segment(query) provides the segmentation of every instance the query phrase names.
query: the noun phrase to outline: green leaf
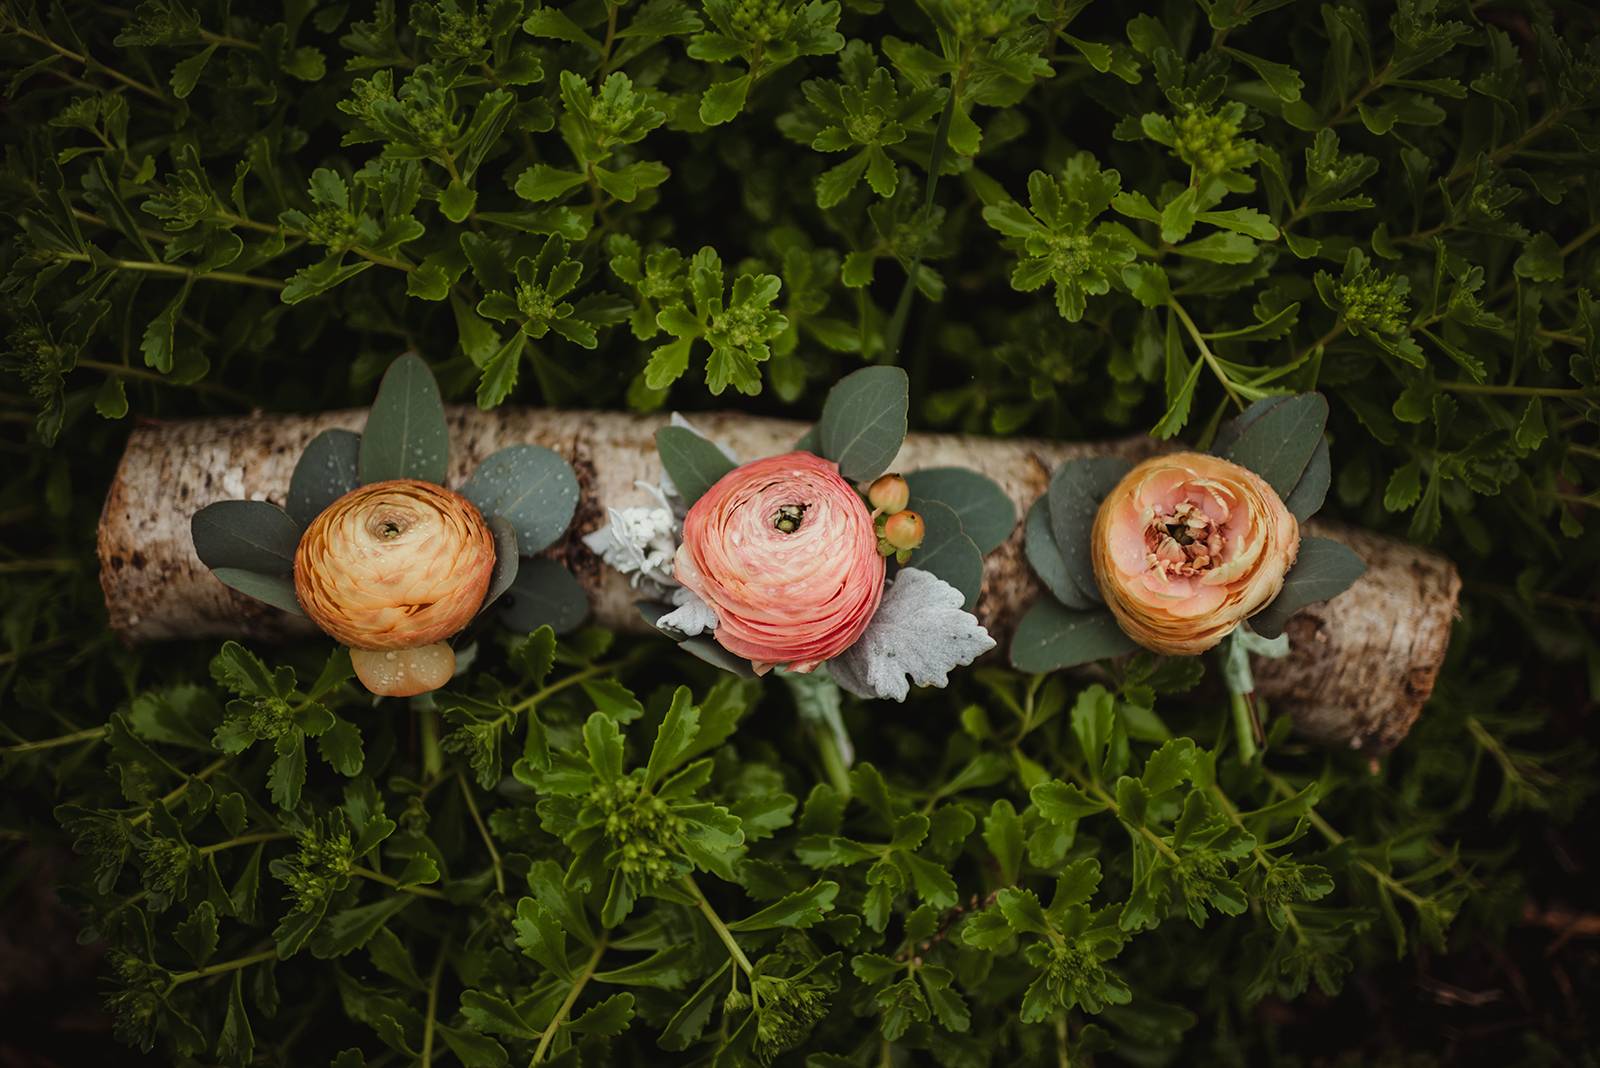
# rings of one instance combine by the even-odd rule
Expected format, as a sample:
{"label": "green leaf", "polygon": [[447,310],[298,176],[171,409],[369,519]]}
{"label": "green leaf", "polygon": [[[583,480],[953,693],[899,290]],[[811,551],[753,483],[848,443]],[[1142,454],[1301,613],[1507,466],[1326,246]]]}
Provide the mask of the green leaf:
{"label": "green leaf", "polygon": [[803,929],[819,923],[827,913],[832,911],[840,888],[837,882],[823,880],[805,889],[790,894],[745,918],[728,924],[730,930],[744,932],[777,929]]}
{"label": "green leaf", "polygon": [[461,1012],[476,1031],[513,1039],[537,1040],[541,1033],[511,1003],[500,997],[483,991],[470,989],[462,992],[460,1000]]}
{"label": "green leaf", "polygon": [[621,992],[602,1000],[568,1023],[566,1029],[577,1033],[604,1037],[617,1035],[626,1030],[634,1015],[634,994]]}
{"label": "green leaf", "polygon": [[1047,672],[1123,655],[1135,651],[1138,647],[1118,626],[1107,610],[1085,612],[1069,609],[1050,598],[1042,598],[1031,606],[1020,621],[1012,641],[1009,654],[1012,665],[1019,670],[1034,673]]}
{"label": "green leaf", "polygon": [[184,950],[196,967],[203,967],[214,955],[219,942],[218,916],[215,908],[209,900],[202,900],[185,920],[176,926],[173,937]]}
{"label": "green leaf", "polygon": [[307,445],[296,464],[290,483],[287,500],[287,512],[302,526],[307,526],[324,510],[336,500],[360,485],[358,472],[360,436],[350,431],[339,429],[330,429],[321,432]]}
{"label": "green leaf", "polygon": [[699,119],[708,126],[716,126],[730,121],[738,115],[744,106],[751,83],[751,75],[744,75],[731,80],[714,83],[705,90],[699,108]]}
{"label": "green leaf", "polygon": [[225,500],[205,506],[192,516],[190,524],[191,537],[199,559],[209,568],[226,568],[280,575],[292,574],[294,557],[301,535],[301,528],[289,514],[277,506],[263,501]]}
{"label": "green leaf", "polygon": [[177,63],[174,67],[170,82],[174,96],[179,99],[186,99],[193,91],[200,77],[219,45],[214,43],[208,45],[199,52]]}
{"label": "green leaf", "polygon": [[736,466],[719,447],[687,428],[669,425],[659,429],[655,436],[657,450],[663,466],[685,504],[691,505],[718,481]]}
{"label": "green leaf", "polygon": [[643,785],[647,789],[653,789],[673,770],[680,765],[692,749],[699,725],[699,711],[692,703],[692,696],[687,686],[679,686],[674,692],[671,704],[662,721],[648,759]]}
{"label": "green leaf", "polygon": [[855,482],[870,481],[889,469],[905,438],[909,403],[909,379],[901,368],[880,366],[858,369],[835,384],[825,400],[819,425],[822,456],[838,463],[842,477]]}
{"label": "green leaf", "polygon": [[1298,557],[1285,578],[1282,591],[1267,607],[1249,619],[1251,630],[1267,638],[1274,638],[1281,634],[1289,618],[1307,605],[1331,599],[1349,587],[1366,571],[1366,563],[1347,546],[1327,538],[1302,537]]}
{"label": "green leaf", "polygon": [[414,902],[417,898],[407,894],[396,894],[372,904],[344,909],[327,917],[317,930],[310,943],[312,955],[320,959],[340,957],[366,946],[373,936],[392,919]]}
{"label": "green leaf", "polygon": [[539,445],[524,444],[508,446],[488,456],[460,490],[485,516],[502,518],[510,523],[515,533],[517,552],[524,556],[534,556],[558,540],[567,530],[579,502],[579,485],[570,464],[554,451]]}
{"label": "green leaf", "polygon": [[386,371],[360,440],[359,473],[362,484],[407,478],[443,484],[447,469],[449,440],[439,388],[428,365],[418,356],[410,352],[397,358]]}
{"label": "green leaf", "polygon": [[1300,100],[1304,84],[1297,70],[1289,65],[1275,62],[1232,48],[1223,48],[1221,51],[1251,68],[1266,84],[1273,94],[1286,103],[1291,103]]}
{"label": "green leaf", "polygon": [[537,164],[523,171],[515,182],[514,190],[519,197],[532,202],[543,202],[553,200],[584,184],[586,179],[584,173],[561,170],[544,164]]}
{"label": "green leaf", "polygon": [[439,195],[439,202],[442,213],[452,223],[461,223],[470,215],[477,199],[476,191],[467,186],[460,178],[454,178]]}
{"label": "green leaf", "polygon": [[480,611],[493,604],[513,584],[519,565],[517,536],[511,522],[496,514],[487,521],[494,540],[495,562]]}

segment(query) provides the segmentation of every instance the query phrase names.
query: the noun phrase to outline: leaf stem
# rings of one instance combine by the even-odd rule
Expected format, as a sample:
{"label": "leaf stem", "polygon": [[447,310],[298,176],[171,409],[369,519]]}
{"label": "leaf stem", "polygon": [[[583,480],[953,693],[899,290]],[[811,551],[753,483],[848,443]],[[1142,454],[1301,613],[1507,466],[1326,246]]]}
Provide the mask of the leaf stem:
{"label": "leaf stem", "polygon": [[1450,392],[1477,394],[1559,398],[1583,396],[1584,390],[1578,388],[1536,387],[1508,385],[1502,386],[1464,382],[1440,382],[1438,388]]}
{"label": "leaf stem", "polygon": [[753,975],[753,966],[731,932],[710,904],[691,875],[685,875],[682,882],[693,896],[700,911],[728,950],[730,955],[742,971],[748,976]]}
{"label": "leaf stem", "polygon": [[529,1064],[531,1068],[543,1060],[561,1026],[570,1014],[583,990],[595,973],[608,943],[608,935],[601,934],[584,968],[572,985],[561,1005],[542,1035]]}
{"label": "leaf stem", "polygon": [[255,401],[246,394],[210,382],[178,383],[159,373],[141,368],[97,360],[80,358],[77,362],[78,367],[100,371],[105,374],[151,382],[176,388],[188,388],[226,398],[246,407],[254,407]]}
{"label": "leaf stem", "polygon": [[502,858],[492,839],[476,803],[471,787],[463,774],[458,773],[457,780],[470,815],[490,855],[492,861],[497,892],[503,896],[506,891]]}

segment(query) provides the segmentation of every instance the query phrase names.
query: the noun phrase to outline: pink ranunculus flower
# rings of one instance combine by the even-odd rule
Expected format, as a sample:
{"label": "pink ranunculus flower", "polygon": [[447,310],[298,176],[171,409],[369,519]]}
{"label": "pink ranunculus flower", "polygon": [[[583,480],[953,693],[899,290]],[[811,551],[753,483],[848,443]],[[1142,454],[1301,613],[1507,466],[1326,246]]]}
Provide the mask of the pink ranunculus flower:
{"label": "pink ranunculus flower", "polygon": [[871,514],[859,496],[838,473],[836,464],[806,452],[794,452],[741,465],[720,479],[688,510],[675,560],[676,579],[708,604],[717,618],[715,639],[733,654],[750,659],[759,674],[778,664],[803,673],[850,647],[865,631],[882,598],[885,570]]}
{"label": "pink ranunculus flower", "polygon": [[1166,655],[1195,655],[1211,648],[1277,596],[1300,547],[1298,523],[1274,490],[1257,473],[1206,453],[1178,453],[1151,458],[1133,468],[1101,503],[1094,525],[1091,544],[1093,569],[1104,600],[1125,632],[1142,646]]}

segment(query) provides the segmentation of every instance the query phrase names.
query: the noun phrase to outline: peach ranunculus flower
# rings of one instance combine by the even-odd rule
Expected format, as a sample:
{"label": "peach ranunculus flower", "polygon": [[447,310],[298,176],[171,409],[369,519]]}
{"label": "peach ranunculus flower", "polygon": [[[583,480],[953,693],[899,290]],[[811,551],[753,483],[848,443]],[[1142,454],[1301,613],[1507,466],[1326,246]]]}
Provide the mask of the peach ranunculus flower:
{"label": "peach ranunculus flower", "polygon": [[685,518],[674,567],[677,580],[707,603],[716,616],[715,639],[728,651],[750,660],[759,674],[779,664],[804,673],[849,648],[868,627],[883,594],[885,570],[871,513],[853,488],[839,475],[836,463],[799,451],[747,463],[726,474],[696,501]]}
{"label": "peach ranunculus flower", "polygon": [[1195,655],[1211,648],[1277,596],[1300,547],[1298,523],[1274,490],[1257,473],[1213,455],[1186,452],[1153,457],[1134,467],[1101,503],[1094,522],[1091,545],[1093,569],[1103,598],[1124,631],[1143,647],[1167,655]]}
{"label": "peach ranunculus flower", "polygon": [[357,673],[371,691],[391,696],[408,696],[432,690],[448,681],[454,668],[454,655],[443,641],[464,628],[482,606],[495,562],[494,537],[479,510],[467,498],[428,481],[397,479],[362,486],[337,499],[314,519],[300,539],[293,564],[297,599],[310,618],[335,639],[351,647]]}

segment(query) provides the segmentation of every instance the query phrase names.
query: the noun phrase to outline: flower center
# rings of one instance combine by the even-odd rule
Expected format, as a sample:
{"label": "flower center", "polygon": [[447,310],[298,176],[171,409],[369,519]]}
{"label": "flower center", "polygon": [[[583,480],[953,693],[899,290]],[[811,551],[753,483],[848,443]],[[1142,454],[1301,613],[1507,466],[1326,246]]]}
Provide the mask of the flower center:
{"label": "flower center", "polygon": [[366,526],[370,535],[380,541],[393,541],[401,536],[414,524],[416,517],[411,511],[400,507],[390,506],[375,512],[369,517]]}
{"label": "flower center", "polygon": [[801,525],[807,505],[803,504],[786,504],[779,507],[773,518],[773,527],[786,534],[795,532]]}
{"label": "flower center", "polygon": [[1221,562],[1225,538],[1219,526],[1206,513],[1191,502],[1186,501],[1177,505],[1170,513],[1155,513],[1146,529],[1145,540],[1148,566],[1170,577],[1185,577],[1203,574]]}

